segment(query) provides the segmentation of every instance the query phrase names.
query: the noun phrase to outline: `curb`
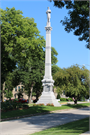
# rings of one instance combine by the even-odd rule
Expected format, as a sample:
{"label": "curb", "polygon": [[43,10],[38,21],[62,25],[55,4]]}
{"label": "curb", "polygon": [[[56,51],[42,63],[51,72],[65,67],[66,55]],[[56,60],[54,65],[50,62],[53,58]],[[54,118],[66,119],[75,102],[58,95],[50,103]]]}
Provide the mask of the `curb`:
{"label": "curb", "polygon": [[[27,115],[20,116],[14,117],[3,119],[0,120],[0,122],[5,121],[18,119],[23,118],[34,116],[36,116],[48,114],[58,112],[72,110],[77,109],[81,109],[79,108],[72,108],[70,109],[66,109],[53,111],[40,113]],[[80,107],[83,108],[87,108],[85,107]]]}

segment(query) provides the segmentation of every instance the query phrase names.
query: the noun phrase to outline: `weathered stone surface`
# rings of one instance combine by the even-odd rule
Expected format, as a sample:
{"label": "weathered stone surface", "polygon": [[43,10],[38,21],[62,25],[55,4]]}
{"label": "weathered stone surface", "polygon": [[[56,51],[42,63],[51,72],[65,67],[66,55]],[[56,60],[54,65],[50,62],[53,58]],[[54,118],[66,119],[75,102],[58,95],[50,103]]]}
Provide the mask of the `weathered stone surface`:
{"label": "weathered stone surface", "polygon": [[54,106],[61,106],[56,99],[53,91],[54,81],[52,77],[51,66],[51,33],[52,27],[50,25],[50,17],[51,9],[50,11],[49,6],[47,12],[46,10],[47,18],[47,26],[45,27],[46,33],[46,43],[45,58],[45,75],[42,81],[43,85],[42,84],[43,88],[43,91],[41,96],[39,100],[36,104],[38,104],[42,103],[46,105],[48,103],[53,103]]}
{"label": "weathered stone surface", "polygon": [[48,103],[52,104],[51,103],[55,106],[61,106],[59,102],[57,101],[55,97],[54,92],[50,91],[48,92],[44,91],[46,92],[42,92],[42,94],[38,102],[36,103],[39,104],[44,103],[42,104],[47,105]]}

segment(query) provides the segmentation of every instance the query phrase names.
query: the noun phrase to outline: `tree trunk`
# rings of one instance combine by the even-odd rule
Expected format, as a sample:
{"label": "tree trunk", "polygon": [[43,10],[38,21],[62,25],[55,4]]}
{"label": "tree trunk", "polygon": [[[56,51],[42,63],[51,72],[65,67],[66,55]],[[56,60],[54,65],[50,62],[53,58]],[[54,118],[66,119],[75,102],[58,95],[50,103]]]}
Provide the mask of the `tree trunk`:
{"label": "tree trunk", "polygon": [[75,97],[74,104],[77,105],[77,97]]}
{"label": "tree trunk", "polygon": [[36,95],[36,101],[38,101],[38,99],[39,95],[37,93]]}
{"label": "tree trunk", "polygon": [[[36,91],[36,100],[37,102],[40,95],[40,92],[38,91]],[[40,91],[41,91],[41,90],[40,89]]]}
{"label": "tree trunk", "polygon": [[5,85],[5,81],[3,84],[2,96],[2,102],[4,102],[4,97]]}
{"label": "tree trunk", "polygon": [[29,97],[29,102],[27,103],[31,104],[32,102],[31,101],[33,89],[34,84],[33,82],[30,88]]}
{"label": "tree trunk", "polygon": [[32,95],[33,87],[30,87],[30,91],[29,98],[29,104],[33,103],[31,101]]}

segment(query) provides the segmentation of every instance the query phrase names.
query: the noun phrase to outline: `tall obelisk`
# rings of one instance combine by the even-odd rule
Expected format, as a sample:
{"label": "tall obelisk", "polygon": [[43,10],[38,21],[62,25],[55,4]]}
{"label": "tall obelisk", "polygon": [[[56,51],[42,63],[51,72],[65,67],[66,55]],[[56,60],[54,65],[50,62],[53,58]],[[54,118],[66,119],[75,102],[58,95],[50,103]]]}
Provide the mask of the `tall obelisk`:
{"label": "tall obelisk", "polygon": [[49,6],[47,12],[46,10],[47,18],[47,26],[45,27],[46,33],[46,43],[45,58],[45,72],[44,79],[42,81],[43,85],[41,86],[43,86],[43,90],[42,94],[40,98],[36,104],[38,104],[42,103],[46,105],[47,103],[51,103],[49,104],[53,103],[54,106],[61,106],[56,99],[53,91],[54,81],[52,78],[51,69],[51,33],[52,27],[50,25],[50,17],[51,9],[50,11]]}

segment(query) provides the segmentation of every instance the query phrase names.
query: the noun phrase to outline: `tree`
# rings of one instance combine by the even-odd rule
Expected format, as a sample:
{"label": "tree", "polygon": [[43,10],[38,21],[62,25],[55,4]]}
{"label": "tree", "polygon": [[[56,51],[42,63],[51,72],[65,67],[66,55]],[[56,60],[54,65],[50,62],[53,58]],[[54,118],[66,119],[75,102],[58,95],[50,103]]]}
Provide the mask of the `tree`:
{"label": "tree", "polygon": [[38,101],[39,95],[40,97],[43,90],[42,82],[40,81],[44,78],[40,78],[42,79],[38,82],[37,81],[33,88],[34,93],[35,91],[36,97],[36,101]]}
{"label": "tree", "polygon": [[[14,70],[16,68],[15,64],[16,64],[14,60],[10,58],[8,53],[9,52],[5,51],[5,48],[1,42],[1,72],[2,70],[1,75],[1,84],[3,84],[4,83],[6,79],[5,79],[9,72],[13,72],[11,71]],[[1,89],[2,89],[2,88],[1,87]]]}
{"label": "tree", "polygon": [[[31,65],[29,65],[27,65],[29,66],[24,68],[28,70],[25,71],[25,69],[23,72],[21,68],[20,72],[21,70],[20,74],[22,74],[21,79],[21,81],[25,87],[24,86],[25,90],[25,91],[28,95],[29,103],[31,103],[31,99],[34,85],[38,82],[40,82],[40,79],[42,75],[42,68],[43,70],[42,66],[44,66],[43,62],[38,59],[37,61],[36,58],[35,58],[33,62],[32,61]],[[31,70],[30,67],[30,66],[31,66]]]}
{"label": "tree", "polygon": [[[6,76],[7,76],[9,72],[13,72],[17,67],[16,68],[17,63],[19,63],[23,61],[24,63],[26,62],[27,64],[28,58],[29,58],[31,54],[30,55],[30,50],[34,50],[37,46],[38,43],[38,49],[41,50],[43,49],[41,48],[45,46],[45,41],[42,35],[41,37],[39,34],[40,33],[36,26],[37,26],[35,22],[34,24],[34,20],[35,19],[26,17],[26,18],[22,16],[22,11],[17,10],[16,11],[14,7],[10,9],[10,8],[7,7],[6,10],[0,9],[1,13],[1,40],[2,38],[1,43],[2,52],[1,59],[1,70],[2,75],[1,73],[2,86],[5,86],[2,84],[4,84],[6,80]],[[42,51],[38,51],[41,53],[42,53]],[[3,87],[2,89],[4,89]],[[4,93],[3,91],[2,93]]]}
{"label": "tree", "polygon": [[11,99],[11,97],[13,97],[12,91],[6,90],[5,91],[5,97]]}
{"label": "tree", "polygon": [[[22,11],[18,10],[14,10],[16,9],[14,7],[10,9],[10,8],[7,7],[6,10],[0,9],[1,13],[1,40],[2,38],[1,43],[2,53],[1,58],[2,64],[1,62],[2,75],[1,77],[2,81],[2,85],[4,82],[6,77],[6,73],[11,72],[16,68],[17,63],[21,61],[21,60],[25,60],[27,63],[28,58],[30,55],[29,51],[30,51],[32,47],[34,49],[35,46],[34,45],[38,43],[36,42],[40,42],[40,44],[38,44],[39,49],[42,49],[42,45],[43,45],[44,48],[44,44],[43,44],[45,41],[42,36],[39,35],[40,32],[39,31],[36,26],[37,26],[35,22],[34,24],[34,20],[33,18],[23,17],[22,14],[23,14]],[[28,54],[27,59],[25,59],[26,55],[27,52]],[[42,44],[41,43],[42,41]]]}
{"label": "tree", "polygon": [[57,57],[56,57],[58,54],[54,47],[51,47],[51,64],[54,65],[58,62]]}
{"label": "tree", "polygon": [[52,64],[52,76],[57,72],[61,70],[61,68],[54,64],[53,66]]}
{"label": "tree", "polygon": [[[66,6],[66,9],[69,9],[68,15],[69,13],[70,17],[69,20],[66,16],[64,21],[61,20],[60,23],[61,21],[64,26],[65,24],[65,31],[69,32],[68,33],[73,30],[74,30],[74,35],[79,36],[79,41],[85,40],[87,42],[86,46],[89,50],[90,49],[89,40],[89,1],[73,1],[75,2],[71,1],[54,1],[54,6],[59,7],[57,8],[61,8],[65,6]],[[51,0],[47,0],[51,2],[53,1]]]}
{"label": "tree", "polygon": [[24,92],[22,88],[20,89],[19,90],[17,94],[18,96],[18,99],[23,98],[23,94]]}
{"label": "tree", "polygon": [[80,97],[84,96],[84,97],[88,94],[89,96],[89,71],[87,69],[86,70],[84,66],[80,69],[78,65],[76,63],[76,66],[71,66],[71,67],[66,69],[64,68],[62,72],[59,72],[54,75],[55,85],[60,87],[60,91],[62,88],[62,90],[66,90],[65,91],[66,96],[73,97],[75,98],[75,104],[77,104],[77,100],[81,98]]}
{"label": "tree", "polygon": [[[8,94],[12,93],[13,88],[17,86],[18,84],[19,86],[20,81],[19,83],[20,79],[20,78],[17,73],[15,69],[13,72],[8,72],[8,73],[5,79],[6,79],[5,83],[3,84],[4,86],[3,85],[3,90],[1,91],[2,95],[2,100],[4,103],[4,94],[8,95]],[[7,91],[7,92],[6,93],[6,91]]]}

